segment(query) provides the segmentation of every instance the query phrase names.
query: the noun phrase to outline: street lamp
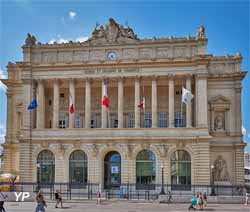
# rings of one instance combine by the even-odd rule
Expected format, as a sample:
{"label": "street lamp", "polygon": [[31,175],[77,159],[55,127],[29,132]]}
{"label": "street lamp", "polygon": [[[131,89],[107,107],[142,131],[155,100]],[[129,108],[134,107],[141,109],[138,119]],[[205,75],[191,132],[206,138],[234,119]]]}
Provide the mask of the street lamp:
{"label": "street lamp", "polygon": [[212,180],[211,184],[212,182],[211,195],[211,196],[215,196],[216,194],[215,195],[214,181],[214,166],[212,163],[211,168]]}
{"label": "street lamp", "polygon": [[162,182],[160,195],[165,195],[166,194],[164,188],[164,166],[163,161],[161,165],[162,177]]}

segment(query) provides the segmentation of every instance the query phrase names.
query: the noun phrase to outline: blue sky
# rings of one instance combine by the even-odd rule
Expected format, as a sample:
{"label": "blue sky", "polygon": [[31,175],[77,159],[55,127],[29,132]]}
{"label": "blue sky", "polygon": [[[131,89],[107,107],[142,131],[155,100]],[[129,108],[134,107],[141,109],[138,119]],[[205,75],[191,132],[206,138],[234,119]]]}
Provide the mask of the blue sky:
{"label": "blue sky", "polygon": [[[204,1],[200,1],[196,0],[192,1],[137,1],[100,1],[48,0],[0,0],[0,77],[6,77],[6,66],[9,61],[22,61],[22,51],[21,47],[24,43],[27,32],[35,35],[38,41],[43,43],[56,41],[60,42],[72,40],[83,40],[87,38],[92,31],[96,22],[106,24],[109,17],[112,17],[123,25],[126,21],[132,27],[139,38],[154,37],[182,36],[195,35],[197,27],[202,24],[206,27],[206,34],[208,38],[208,43],[207,52],[216,55],[234,54],[239,51],[243,56],[242,70],[249,71],[249,1],[245,0],[225,1],[218,0]],[[250,110],[248,110],[250,101],[250,78],[249,72],[243,81],[242,100],[242,116],[244,132],[244,140],[250,143]],[[4,90],[1,85],[0,94],[0,137],[5,133],[6,117],[6,99]],[[250,146],[245,150],[250,151]]]}

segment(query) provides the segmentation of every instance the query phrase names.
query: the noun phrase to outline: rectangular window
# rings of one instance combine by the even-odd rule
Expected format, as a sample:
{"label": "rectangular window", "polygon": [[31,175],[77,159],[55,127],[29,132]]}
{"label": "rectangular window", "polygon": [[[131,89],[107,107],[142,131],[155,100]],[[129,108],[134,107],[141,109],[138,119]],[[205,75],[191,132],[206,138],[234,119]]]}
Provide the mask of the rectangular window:
{"label": "rectangular window", "polygon": [[66,128],[68,125],[68,118],[66,113],[62,112],[60,112],[59,115],[59,128]]}
{"label": "rectangular window", "polygon": [[76,113],[75,118],[75,128],[81,128],[81,118],[80,113]]}
{"label": "rectangular window", "polygon": [[167,117],[167,112],[158,112],[158,127],[161,128],[167,128],[168,124],[167,123],[168,118]]}
{"label": "rectangular window", "polygon": [[135,122],[134,112],[129,112],[128,115],[128,128],[134,128]]}
{"label": "rectangular window", "polygon": [[179,112],[175,112],[175,127],[185,127],[186,125],[186,114],[182,112],[183,113]]}
{"label": "rectangular window", "polygon": [[142,114],[141,119],[141,127],[144,128],[151,128],[152,124],[152,119],[151,112],[145,112],[145,114]]}

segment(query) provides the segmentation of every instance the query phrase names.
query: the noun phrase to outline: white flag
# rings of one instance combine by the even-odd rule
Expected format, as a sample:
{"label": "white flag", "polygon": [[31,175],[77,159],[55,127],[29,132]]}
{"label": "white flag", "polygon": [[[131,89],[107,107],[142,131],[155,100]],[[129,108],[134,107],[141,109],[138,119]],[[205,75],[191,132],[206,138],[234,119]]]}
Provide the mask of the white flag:
{"label": "white flag", "polygon": [[182,102],[184,102],[186,104],[190,104],[193,97],[193,93],[192,95],[191,91],[188,90],[183,87],[182,88]]}

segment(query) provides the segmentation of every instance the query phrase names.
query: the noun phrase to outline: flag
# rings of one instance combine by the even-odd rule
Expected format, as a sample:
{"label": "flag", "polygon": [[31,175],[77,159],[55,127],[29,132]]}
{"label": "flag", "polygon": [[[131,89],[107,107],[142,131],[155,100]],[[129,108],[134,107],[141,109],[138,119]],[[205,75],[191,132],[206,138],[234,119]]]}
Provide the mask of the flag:
{"label": "flag", "polygon": [[36,109],[38,105],[37,106],[37,102],[35,98],[28,106],[27,109],[30,110]]}
{"label": "flag", "polygon": [[71,93],[70,95],[70,100],[69,111],[70,113],[74,113],[75,111],[73,100]]}
{"label": "flag", "polygon": [[182,102],[186,104],[190,104],[193,97],[193,93],[192,95],[191,91],[188,90],[183,87],[182,88]]}
{"label": "flag", "polygon": [[107,108],[109,107],[109,103],[107,91],[107,81],[105,78],[103,81],[103,86],[102,84],[103,88],[102,91],[103,89],[102,100],[102,105]]}
{"label": "flag", "polygon": [[138,106],[140,109],[145,109],[145,96],[144,98],[143,96],[142,101]]}

